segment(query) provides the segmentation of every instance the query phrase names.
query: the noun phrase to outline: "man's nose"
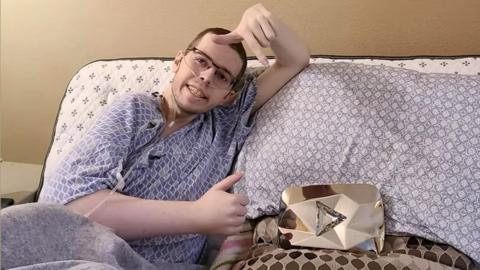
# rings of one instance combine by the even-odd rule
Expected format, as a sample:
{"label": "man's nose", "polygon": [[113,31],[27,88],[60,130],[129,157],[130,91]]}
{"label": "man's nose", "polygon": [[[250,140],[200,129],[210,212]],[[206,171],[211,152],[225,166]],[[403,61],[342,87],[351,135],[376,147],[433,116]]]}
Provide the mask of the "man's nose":
{"label": "man's nose", "polygon": [[199,77],[202,82],[208,85],[211,83],[214,78],[215,72],[216,71],[214,67],[210,67],[200,72]]}

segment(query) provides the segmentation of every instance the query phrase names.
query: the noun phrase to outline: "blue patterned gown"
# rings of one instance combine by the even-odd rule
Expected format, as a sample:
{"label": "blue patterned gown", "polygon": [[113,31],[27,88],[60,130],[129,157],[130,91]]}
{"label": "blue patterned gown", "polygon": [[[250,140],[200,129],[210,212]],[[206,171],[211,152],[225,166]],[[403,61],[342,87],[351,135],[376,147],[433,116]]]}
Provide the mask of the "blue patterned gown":
{"label": "blue patterned gown", "polygon": [[[164,125],[164,120],[159,109],[159,99],[150,94],[142,93],[126,94],[120,97],[106,109],[94,125],[71,151],[59,163],[50,175],[46,175],[39,201],[65,204],[73,200],[103,189],[113,189],[117,184],[118,174],[125,175],[131,168],[131,173],[125,180],[125,186],[121,192],[127,195],[147,199],[170,200],[197,200],[214,184],[227,176],[232,165],[235,155],[243,144],[251,128],[249,118],[256,95],[256,86],[254,78],[250,77],[244,90],[234,104],[227,107],[218,107],[209,112],[198,115],[192,122],[165,138],[159,138]],[[166,235],[150,239],[131,241],[130,245],[150,262],[195,262],[198,258],[205,241],[205,235]]]}

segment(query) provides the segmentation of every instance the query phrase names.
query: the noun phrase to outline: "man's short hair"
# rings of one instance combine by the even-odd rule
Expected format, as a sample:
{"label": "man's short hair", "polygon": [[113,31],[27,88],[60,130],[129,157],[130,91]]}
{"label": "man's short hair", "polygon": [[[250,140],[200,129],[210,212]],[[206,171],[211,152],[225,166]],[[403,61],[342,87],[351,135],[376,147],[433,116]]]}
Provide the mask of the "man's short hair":
{"label": "man's short hair", "polygon": [[[236,91],[240,90],[238,86],[243,84],[242,80],[247,66],[247,57],[245,49],[241,42],[239,43],[235,43],[229,44],[229,48],[230,47],[237,52],[240,57],[242,61],[242,67],[239,73],[235,79],[235,84],[231,87]],[[206,34],[210,33],[218,35],[224,35],[230,33],[231,31],[227,29],[215,27],[216,28],[208,28],[204,30],[197,34],[197,35],[190,43],[187,47],[187,51],[193,49]]]}

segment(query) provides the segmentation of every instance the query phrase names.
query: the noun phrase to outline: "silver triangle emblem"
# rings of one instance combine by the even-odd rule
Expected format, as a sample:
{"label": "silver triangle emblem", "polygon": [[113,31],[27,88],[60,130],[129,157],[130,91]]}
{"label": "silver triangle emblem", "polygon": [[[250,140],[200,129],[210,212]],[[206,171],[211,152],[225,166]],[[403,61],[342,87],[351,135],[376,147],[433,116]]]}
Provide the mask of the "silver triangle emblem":
{"label": "silver triangle emblem", "polygon": [[319,201],[316,201],[317,214],[316,217],[316,236],[319,236],[327,232],[345,220],[346,216],[334,210],[328,206],[324,204]]}

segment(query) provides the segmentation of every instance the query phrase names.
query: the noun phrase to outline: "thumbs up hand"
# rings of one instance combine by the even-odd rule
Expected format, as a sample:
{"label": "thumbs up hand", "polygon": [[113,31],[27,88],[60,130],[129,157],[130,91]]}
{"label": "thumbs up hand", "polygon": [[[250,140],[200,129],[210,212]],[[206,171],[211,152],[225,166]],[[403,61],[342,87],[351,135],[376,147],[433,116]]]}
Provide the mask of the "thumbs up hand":
{"label": "thumbs up hand", "polygon": [[264,53],[262,48],[267,48],[271,46],[271,42],[276,38],[276,34],[274,26],[275,24],[275,17],[261,4],[256,4],[245,11],[239,24],[231,33],[224,35],[215,35],[212,40],[218,44],[227,45],[233,43],[238,43],[244,40],[255,55],[262,64],[268,65],[268,61]]}
{"label": "thumbs up hand", "polygon": [[247,196],[240,194],[231,194],[226,191],[242,178],[243,174],[238,172],[227,177],[216,184],[199,199],[194,202],[195,212],[198,230],[200,233],[213,234],[220,234],[229,235],[236,234],[242,231],[242,225],[245,221],[245,216],[247,212],[246,205],[250,202]]}

